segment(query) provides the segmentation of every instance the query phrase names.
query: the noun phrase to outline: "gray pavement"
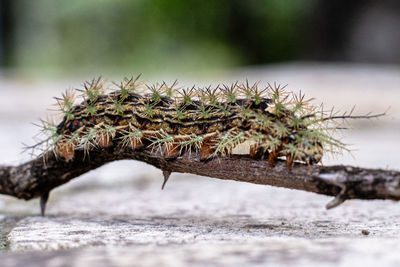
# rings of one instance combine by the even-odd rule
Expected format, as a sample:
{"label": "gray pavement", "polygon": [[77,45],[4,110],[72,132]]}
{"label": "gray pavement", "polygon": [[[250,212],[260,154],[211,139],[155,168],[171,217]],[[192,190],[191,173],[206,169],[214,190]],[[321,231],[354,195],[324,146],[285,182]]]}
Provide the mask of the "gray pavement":
{"label": "gray pavement", "polygon": [[[160,171],[142,163],[131,161],[121,161],[110,164],[84,175],[57,189],[51,194],[46,217],[39,217],[38,199],[27,202],[0,195],[0,266],[133,266],[188,266],[224,266],[228,265],[255,266],[263,265],[278,266],[292,265],[301,266],[397,266],[400,261],[400,203],[388,201],[349,201],[335,209],[327,211],[324,207],[329,197],[298,191],[188,175],[173,174],[165,189],[160,191],[162,176]],[[304,92],[329,106],[334,105],[343,110],[351,109],[354,104],[360,113],[385,111],[390,105],[389,116],[382,119],[355,124],[354,129],[344,134],[343,141],[352,144],[354,152],[325,159],[323,164],[348,164],[360,166],[400,169],[400,68],[363,66],[315,65],[294,64],[253,69],[242,69],[213,78],[227,81],[246,77],[250,79],[289,84],[288,88]],[[22,83],[9,79],[0,79],[0,106],[9,105],[0,110],[0,163],[15,164],[29,158],[19,151],[21,141],[28,142],[36,129],[28,123],[42,115],[54,95],[68,87],[68,81]],[[20,108],[9,103],[20,101],[25,88],[37,89],[35,94],[28,90],[22,101],[30,102]],[[78,86],[80,82],[70,81],[70,86]],[[199,78],[198,83],[207,83]]]}

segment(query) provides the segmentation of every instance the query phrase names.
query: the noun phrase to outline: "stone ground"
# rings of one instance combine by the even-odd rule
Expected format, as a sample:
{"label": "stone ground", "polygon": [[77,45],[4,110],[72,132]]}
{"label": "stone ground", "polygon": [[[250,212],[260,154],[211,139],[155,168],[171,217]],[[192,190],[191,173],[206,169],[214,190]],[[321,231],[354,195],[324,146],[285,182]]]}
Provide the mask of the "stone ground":
{"label": "stone ground", "polygon": [[[324,207],[331,198],[305,192],[173,173],[165,189],[160,191],[162,176],[160,171],[150,166],[135,161],[119,161],[88,173],[53,191],[50,198],[46,217],[40,217],[38,199],[27,202],[0,195],[0,266],[130,266],[134,265],[149,266],[202,266],[206,265],[219,266],[233,265],[254,266],[264,265],[329,266],[350,266],[354,265],[373,266],[397,266],[400,259],[400,208],[398,203],[389,201],[349,201],[335,209],[327,211]],[[341,110],[349,110],[356,104],[356,113],[379,112],[391,107],[389,115],[381,120],[355,123],[355,129],[345,133],[343,141],[352,144],[353,152],[325,160],[325,164],[348,164],[360,166],[400,169],[399,153],[400,145],[400,68],[391,66],[339,65],[318,65],[299,63],[254,69],[242,69],[212,78],[227,80],[246,78],[288,84],[290,89],[299,90],[317,98],[316,104],[322,101],[328,106],[334,105]],[[16,164],[30,157],[20,153],[21,142],[29,143],[36,130],[29,122],[35,121],[51,103],[51,97],[70,86],[79,87],[80,81],[62,81],[44,82],[32,80],[19,80],[3,77],[0,81],[0,163],[5,164]]]}

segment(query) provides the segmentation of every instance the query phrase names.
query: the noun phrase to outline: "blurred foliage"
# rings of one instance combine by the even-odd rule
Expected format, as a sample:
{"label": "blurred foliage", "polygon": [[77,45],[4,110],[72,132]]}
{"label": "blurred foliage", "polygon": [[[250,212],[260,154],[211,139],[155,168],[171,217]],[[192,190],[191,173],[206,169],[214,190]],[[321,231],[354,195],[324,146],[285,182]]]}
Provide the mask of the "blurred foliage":
{"label": "blurred foliage", "polygon": [[15,0],[14,5],[15,32],[12,55],[10,65],[19,68],[78,72],[85,69],[98,69],[117,72],[122,69],[132,69],[140,71],[149,71],[166,72],[174,70],[209,70],[242,65],[266,63],[292,59],[298,57],[302,47],[306,20],[312,0],[216,0],[208,1],[186,0],[69,0]]}

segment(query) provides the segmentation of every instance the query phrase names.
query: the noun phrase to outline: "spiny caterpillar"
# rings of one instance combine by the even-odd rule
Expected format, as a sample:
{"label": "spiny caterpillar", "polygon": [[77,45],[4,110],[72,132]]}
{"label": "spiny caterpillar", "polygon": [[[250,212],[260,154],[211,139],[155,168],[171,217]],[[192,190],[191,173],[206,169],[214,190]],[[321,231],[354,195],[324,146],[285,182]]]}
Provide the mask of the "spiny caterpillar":
{"label": "spiny caterpillar", "polygon": [[[259,84],[239,83],[214,87],[196,88],[177,88],[177,82],[169,85],[165,82],[149,86],[139,81],[139,76],[135,79],[125,79],[119,83],[113,83],[113,88],[108,88],[107,83],[99,78],[85,83],[82,90],[69,90],[60,98],[56,98],[58,107],[64,116],[59,124],[48,121],[42,121],[42,132],[47,136],[32,148],[40,148],[45,152],[51,150],[66,161],[73,160],[75,149],[82,149],[87,153],[94,149],[116,146],[137,150],[150,147],[154,152],[161,152],[165,158],[172,159],[189,152],[201,153],[201,160],[208,160],[214,157],[230,155],[235,147],[245,142],[249,144],[249,153],[252,158],[267,159],[272,166],[278,157],[284,157],[289,168],[295,160],[310,165],[320,162],[324,152],[339,152],[348,148],[340,141],[331,136],[341,126],[335,123],[336,119],[377,117],[381,115],[352,116],[346,113],[336,117],[332,110],[325,112],[322,106],[314,106],[310,103],[312,99],[305,99],[304,95],[286,91],[284,87],[268,85],[261,88]],[[75,96],[79,92],[84,99],[76,104]]]}

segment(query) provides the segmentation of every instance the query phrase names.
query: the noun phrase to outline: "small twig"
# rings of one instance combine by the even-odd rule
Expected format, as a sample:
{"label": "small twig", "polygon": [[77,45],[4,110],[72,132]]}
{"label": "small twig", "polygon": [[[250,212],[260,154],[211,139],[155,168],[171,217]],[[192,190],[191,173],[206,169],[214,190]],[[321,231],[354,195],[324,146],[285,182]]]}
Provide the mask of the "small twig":
{"label": "small twig", "polygon": [[163,190],[171,174],[171,172],[167,170],[163,170],[164,181],[161,188]]}
{"label": "small twig", "polygon": [[49,192],[45,193],[40,197],[40,203],[41,215],[44,216],[45,214],[46,205],[49,197]]}
{"label": "small twig", "polygon": [[256,160],[244,155],[234,155],[215,159],[203,162],[197,154],[185,155],[173,160],[167,160],[159,153],[153,153],[149,150],[135,151],[111,147],[106,149],[90,151],[91,156],[87,157],[84,150],[76,150],[74,158],[68,162],[55,157],[53,153],[49,152],[45,155],[18,166],[6,166],[0,167],[0,193],[27,200],[41,196],[41,203],[42,215],[45,211],[45,206],[49,193],[52,189],[65,183],[91,170],[115,160],[130,159],[142,161],[163,170],[164,179],[163,188],[172,172],[189,173],[227,180],[231,180],[296,189],[336,197],[327,205],[327,209],[336,207],[348,199],[383,199],[400,200],[400,172],[387,170],[358,168],[349,166],[308,166],[298,163],[294,164],[292,168],[287,168],[284,161],[278,161],[274,167],[270,166],[266,160]]}

